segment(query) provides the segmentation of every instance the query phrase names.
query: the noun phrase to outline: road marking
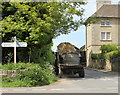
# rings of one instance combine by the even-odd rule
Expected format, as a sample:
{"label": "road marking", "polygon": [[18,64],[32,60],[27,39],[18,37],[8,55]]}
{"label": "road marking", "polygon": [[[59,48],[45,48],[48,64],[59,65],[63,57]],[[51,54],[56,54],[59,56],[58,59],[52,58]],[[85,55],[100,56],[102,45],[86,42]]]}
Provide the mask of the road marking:
{"label": "road marking", "polygon": [[46,89],[39,89],[42,90],[48,90]]}
{"label": "road marking", "polygon": [[26,91],[26,89],[13,89],[10,91]]}
{"label": "road marking", "polygon": [[106,81],[108,79],[99,79],[102,80]]}
{"label": "road marking", "polygon": [[0,92],[3,92],[8,91],[6,89],[2,89]]}
{"label": "road marking", "polygon": [[101,79],[99,80],[104,80],[104,81],[108,80],[112,80],[114,79],[104,78],[106,79]]}
{"label": "road marking", "polygon": [[53,90],[65,90],[63,89],[50,89]]}
{"label": "road marking", "polygon": [[93,79],[87,79],[90,80],[95,80]]}
{"label": "road marking", "polygon": [[111,90],[113,89],[117,89],[116,90],[119,88],[105,88]]}
{"label": "road marking", "polygon": [[88,88],[86,89],[95,90],[100,89],[102,88]]}
{"label": "road marking", "polygon": [[116,81],[114,82],[118,84],[118,81]]}
{"label": "road marking", "polygon": [[106,78],[108,79],[106,80],[114,80],[112,79]]}
{"label": "road marking", "polygon": [[46,89],[42,89],[36,88],[38,89],[31,89],[34,90],[38,90],[36,91],[43,90],[48,90]]}

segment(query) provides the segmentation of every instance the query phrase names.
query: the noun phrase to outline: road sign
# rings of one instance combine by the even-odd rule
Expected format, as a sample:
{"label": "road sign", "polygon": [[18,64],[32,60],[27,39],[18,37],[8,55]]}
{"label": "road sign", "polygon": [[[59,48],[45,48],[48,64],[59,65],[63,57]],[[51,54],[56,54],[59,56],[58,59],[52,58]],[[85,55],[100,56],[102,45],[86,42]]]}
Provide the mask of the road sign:
{"label": "road sign", "polygon": [[[14,47],[15,46],[14,42],[3,42],[2,45],[2,47]],[[16,47],[27,47],[27,43],[25,42],[16,42]]]}
{"label": "road sign", "polygon": [[16,38],[16,37],[11,38],[15,41],[13,42],[4,42],[1,44],[3,48],[4,47],[14,47],[14,62],[16,65],[16,47],[27,47],[27,43],[25,42],[18,42]]}
{"label": "road sign", "polygon": [[17,42],[16,45],[16,47],[27,47],[27,43],[25,42]]}
{"label": "road sign", "polygon": [[2,45],[2,47],[14,47],[14,43],[12,42],[4,42],[0,45]]}

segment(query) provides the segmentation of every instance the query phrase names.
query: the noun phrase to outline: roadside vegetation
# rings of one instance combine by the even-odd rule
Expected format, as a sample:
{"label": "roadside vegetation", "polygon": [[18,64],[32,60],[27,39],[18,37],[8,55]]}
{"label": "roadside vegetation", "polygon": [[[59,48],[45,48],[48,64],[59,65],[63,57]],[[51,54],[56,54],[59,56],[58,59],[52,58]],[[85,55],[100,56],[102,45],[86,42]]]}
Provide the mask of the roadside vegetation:
{"label": "roadside vegetation", "polygon": [[56,77],[54,73],[53,75],[53,70],[52,65],[48,65],[48,63],[41,66],[39,64],[29,63],[17,63],[16,65],[13,63],[9,63],[11,64],[4,64],[2,67],[3,71],[6,70],[10,71],[11,70],[16,70],[17,72],[17,73],[13,78],[10,74],[9,72],[8,75],[3,75],[2,80],[3,80],[2,85],[2,87],[17,87],[32,86],[37,86],[46,85],[52,83],[56,81]]}
{"label": "roadside vegetation", "polygon": [[119,50],[117,45],[113,44],[114,45],[105,45],[101,46],[100,51],[101,49],[101,53],[94,53],[91,55],[92,61],[91,59],[92,64],[90,64],[90,66],[88,67],[98,69],[103,69],[109,71],[118,71],[120,68],[118,62],[119,64],[120,58],[120,50]]}
{"label": "roadside vegetation", "polygon": [[101,53],[93,53],[91,56],[91,57],[93,60],[102,59],[107,60],[108,59],[109,60],[115,58],[120,58],[120,51],[117,47],[117,45],[113,44],[111,45],[105,45],[101,46],[100,51],[101,49]]}
{"label": "roadside vegetation", "polygon": [[[29,2],[3,2],[1,3],[2,7],[2,16],[1,20],[2,28],[1,27],[2,35],[2,41],[5,42],[13,42],[12,37],[16,36],[18,42],[27,42],[27,45],[28,44],[26,48],[17,48],[17,62],[24,62],[22,63],[18,63],[15,65],[12,63],[14,58],[13,57],[13,52],[14,52],[13,48],[3,48],[2,51],[3,52],[2,57],[2,61],[3,65],[2,68],[4,71],[9,70],[14,70],[18,71],[17,75],[15,77],[3,76],[3,80],[2,81],[3,87],[7,87],[36,86],[44,85],[49,84],[56,81],[55,75],[53,74],[53,70],[50,69],[52,65],[50,64],[54,64],[55,60],[55,56],[51,48],[53,44],[52,40],[62,34],[67,34],[71,32],[72,31],[77,31],[79,26],[81,22],[82,23],[84,19],[83,16],[84,10],[81,6],[85,5],[87,3],[83,1],[80,2]],[[74,16],[80,17],[79,18],[78,20],[74,20]]]}

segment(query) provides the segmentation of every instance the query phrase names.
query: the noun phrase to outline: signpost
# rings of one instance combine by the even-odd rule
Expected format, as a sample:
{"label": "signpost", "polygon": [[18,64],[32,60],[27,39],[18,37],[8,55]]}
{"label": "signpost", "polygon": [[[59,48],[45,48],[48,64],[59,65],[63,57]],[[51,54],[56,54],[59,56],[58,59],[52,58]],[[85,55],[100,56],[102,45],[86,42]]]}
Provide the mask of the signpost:
{"label": "signpost", "polygon": [[14,47],[14,62],[16,65],[16,47],[27,47],[27,43],[25,42],[18,42],[16,38],[16,36],[12,38],[14,41],[15,42],[4,42],[1,44],[3,48],[4,47]]}
{"label": "signpost", "polygon": [[[0,45],[2,45],[2,47],[14,47],[14,42],[4,42]],[[20,43],[16,43],[16,47],[27,47],[27,43],[25,42],[18,42]]]}

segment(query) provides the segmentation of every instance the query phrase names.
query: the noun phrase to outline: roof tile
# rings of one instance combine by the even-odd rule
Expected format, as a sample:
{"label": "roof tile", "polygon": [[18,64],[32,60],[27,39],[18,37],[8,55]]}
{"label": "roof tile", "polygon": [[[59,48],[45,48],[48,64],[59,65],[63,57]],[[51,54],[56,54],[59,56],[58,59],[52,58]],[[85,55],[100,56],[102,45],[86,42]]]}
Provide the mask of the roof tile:
{"label": "roof tile", "polygon": [[118,17],[116,18],[120,17],[120,14],[118,10],[120,10],[120,5],[114,5],[116,4],[112,5],[114,4],[110,5],[104,5],[92,15],[92,17],[96,16],[97,17]]}

